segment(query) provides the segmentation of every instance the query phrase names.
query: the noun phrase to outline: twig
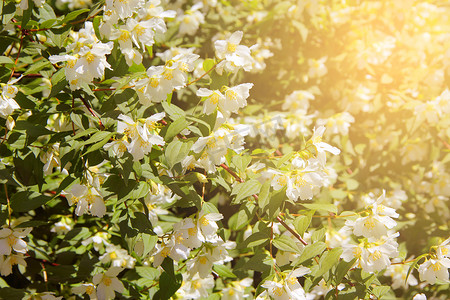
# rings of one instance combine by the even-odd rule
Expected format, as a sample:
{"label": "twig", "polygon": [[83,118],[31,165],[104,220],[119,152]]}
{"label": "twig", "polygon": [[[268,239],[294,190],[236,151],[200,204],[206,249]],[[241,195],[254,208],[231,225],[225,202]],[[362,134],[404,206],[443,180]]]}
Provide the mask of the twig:
{"label": "twig", "polygon": [[281,224],[292,234],[304,245],[308,245],[308,243],[302,239],[298,233],[297,233],[292,229],[278,216],[276,218],[279,223]]}
{"label": "twig", "polygon": [[10,200],[8,195],[7,186],[5,182],[4,186],[5,194],[7,201],[8,217],[8,227],[11,228],[11,213]]}
{"label": "twig", "polygon": [[80,95],[80,98],[85,106],[92,115],[98,119],[99,125],[102,131],[103,130],[106,129],[102,123],[101,119],[90,106],[88,102],[82,97]]}
{"label": "twig", "polygon": [[214,66],[202,75],[193,81],[190,82],[186,84],[186,87],[198,81],[204,77],[208,74],[213,70],[216,68],[216,67],[222,60],[218,62],[217,62]]}
{"label": "twig", "polygon": [[[235,178],[235,179],[241,183],[245,182],[244,181],[244,180],[239,177],[235,172],[231,170],[228,166],[223,163],[220,166],[224,169]],[[257,200],[257,195],[253,195],[253,197],[256,197],[255,200]]]}

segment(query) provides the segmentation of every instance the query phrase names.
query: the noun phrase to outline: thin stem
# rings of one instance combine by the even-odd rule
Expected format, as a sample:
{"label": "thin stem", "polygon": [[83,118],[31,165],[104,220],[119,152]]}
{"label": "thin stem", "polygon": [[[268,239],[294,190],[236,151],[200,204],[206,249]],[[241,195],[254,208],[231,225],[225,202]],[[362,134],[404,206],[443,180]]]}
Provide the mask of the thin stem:
{"label": "thin stem", "polygon": [[21,32],[20,43],[19,47],[15,61],[15,65],[12,69],[12,71],[9,79],[10,81],[13,76],[16,66],[18,62],[23,45],[24,35],[25,37],[23,29]]}
{"label": "thin stem", "polygon": [[11,228],[11,216],[12,212],[11,214],[10,200],[8,195],[7,186],[8,185],[4,184],[5,195],[7,200],[8,217],[8,227]]}
{"label": "thin stem", "polygon": [[90,106],[88,102],[82,97],[80,97],[80,98],[85,106],[92,115],[98,119],[99,125],[102,130],[104,130],[105,127],[104,126],[102,123],[101,119]]}
{"label": "thin stem", "polygon": [[222,60],[218,62],[214,65],[214,66],[202,75],[193,81],[190,82],[186,84],[186,87],[198,81],[207,75],[213,70],[216,68],[216,67]]}
{"label": "thin stem", "polygon": [[279,223],[281,224],[292,234],[304,245],[308,245],[308,243],[302,239],[298,233],[297,233],[291,228],[278,216],[276,218]]}
{"label": "thin stem", "polygon": [[[224,169],[235,178],[238,182],[242,183],[245,181],[243,180],[233,171],[226,165],[223,162],[220,166]],[[254,194],[253,196],[255,196]]]}

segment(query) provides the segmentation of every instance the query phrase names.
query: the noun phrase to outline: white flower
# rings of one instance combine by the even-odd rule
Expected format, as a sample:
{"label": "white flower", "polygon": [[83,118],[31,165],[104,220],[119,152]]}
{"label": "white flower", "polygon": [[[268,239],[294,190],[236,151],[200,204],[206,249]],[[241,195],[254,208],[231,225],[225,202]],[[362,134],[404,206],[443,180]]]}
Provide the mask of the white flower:
{"label": "white flower", "polygon": [[383,194],[378,198],[376,202],[371,205],[371,209],[368,216],[359,218],[355,221],[346,220],[346,225],[353,228],[353,233],[358,236],[363,236],[368,238],[372,237],[379,238],[387,234],[388,230],[393,228],[398,224],[391,218],[396,218],[399,216],[394,209],[388,207],[383,205],[382,203],[385,199],[385,191],[383,191]]}
{"label": "white flower", "polygon": [[243,36],[243,31],[236,31],[226,40],[218,40],[214,42],[214,46],[216,51],[216,56],[222,60],[216,67],[216,71],[220,76],[222,74],[222,70],[224,69],[229,72],[236,73],[241,67],[246,71],[251,71],[255,60],[251,56],[251,51],[249,47],[243,45],[239,45]]}
{"label": "white flower", "polygon": [[105,5],[106,3],[106,10],[111,10],[115,11],[122,20],[126,20],[124,19],[131,17],[144,3],[144,1],[140,0],[129,0],[125,1],[117,0],[106,0]]}
{"label": "white flower", "polygon": [[237,112],[239,108],[244,108],[247,104],[247,99],[249,96],[249,90],[253,87],[253,83],[244,83],[227,89],[225,92],[225,101],[219,101],[219,107],[225,116],[227,112]]}
{"label": "white flower", "polygon": [[223,219],[223,215],[219,213],[206,213],[206,212],[202,210],[199,214],[198,220],[197,223],[198,230],[201,232],[203,241],[212,241],[214,242],[216,238],[216,233],[218,229],[218,225],[215,223],[218,221],[222,219]]}
{"label": "white flower", "polygon": [[355,266],[364,270],[365,272],[372,273],[383,270],[391,265],[390,258],[394,258],[398,256],[398,244],[394,239],[400,235],[397,233],[389,233],[389,235],[377,240],[378,239],[371,238],[356,245],[349,245],[347,244],[343,245],[343,252],[341,256],[346,262],[349,262],[356,257]]}
{"label": "white flower", "polygon": [[253,281],[253,279],[249,278],[245,278],[237,282],[231,282],[231,286],[229,286],[226,288],[222,290],[222,296],[221,300],[238,300],[250,297],[250,294],[245,294],[245,289],[251,286]]}
{"label": "white flower", "polygon": [[136,260],[136,259],[129,255],[127,251],[115,245],[114,245],[109,244],[106,248],[106,252],[99,258],[102,263],[105,264],[111,262],[111,266],[115,267],[128,268],[130,269],[134,267]]}
{"label": "white flower", "polygon": [[20,78],[8,82],[7,84],[3,85],[2,90],[0,97],[0,117],[7,119],[9,115],[11,115],[15,109],[20,109],[20,107],[14,99],[13,99],[16,95],[18,91],[17,86],[16,88],[13,84],[19,80]]}
{"label": "white flower", "polygon": [[55,223],[51,229],[51,232],[54,232],[58,234],[58,235],[65,234],[71,230],[72,230],[73,226],[73,222],[71,219],[64,217],[59,221],[60,222]]}
{"label": "white flower", "polygon": [[23,254],[19,253],[21,254],[11,254],[6,256],[0,255],[0,273],[2,276],[6,276],[12,273],[12,266],[15,265],[19,265],[19,264],[26,267],[27,265],[24,258]]}
{"label": "white flower", "polygon": [[417,294],[411,299],[414,300],[427,300],[427,298],[425,294],[421,293],[422,294]]}
{"label": "white flower", "polygon": [[282,106],[283,111],[284,110],[293,111],[302,110],[307,111],[310,105],[309,103],[310,101],[315,99],[315,96],[311,92],[302,90],[298,90],[293,92],[286,97]]}
{"label": "white flower", "polygon": [[180,243],[191,249],[199,248],[202,244],[202,240],[201,233],[194,222],[192,218],[186,218],[173,225],[175,240]]}
{"label": "white flower", "polygon": [[194,35],[197,31],[200,25],[204,23],[205,21],[204,16],[201,11],[199,11],[203,6],[202,2],[199,2],[191,7],[190,9],[185,11],[184,14],[180,15],[177,19],[180,21],[179,32],[180,35]]}
{"label": "white flower", "polygon": [[133,157],[133,161],[138,161],[150,152],[155,145],[161,146],[165,144],[164,139],[160,136],[158,134],[156,123],[165,117],[165,113],[164,112],[153,115],[145,119],[143,119],[138,122],[134,122],[130,117],[120,114],[118,118],[123,121],[118,121],[117,127],[117,131],[124,134],[124,143],[130,153]]}
{"label": "white flower", "polygon": [[0,232],[0,255],[10,255],[12,250],[21,253],[27,253],[27,243],[21,239],[25,237],[32,231],[32,228],[9,228],[4,225]]}
{"label": "white flower", "polygon": [[175,261],[186,260],[190,253],[190,249],[184,245],[178,242],[177,237],[173,236],[168,240],[164,241],[160,244],[156,244],[155,247],[153,257],[154,258],[153,265],[156,267],[160,266],[164,259],[169,256],[171,258]]}
{"label": "white flower", "polygon": [[410,267],[411,266],[407,264],[403,264],[401,259],[394,259],[393,262],[396,263],[396,262],[400,264],[393,264],[387,268],[383,275],[388,276],[390,276],[392,280],[392,288],[395,289],[402,287],[406,289],[410,286],[414,286],[418,284],[418,282],[416,278],[411,274],[410,273],[406,282],[405,281],[405,280],[408,274],[408,271]]}
{"label": "white flower", "polygon": [[309,269],[305,267],[299,267],[287,275],[286,279],[280,282],[272,281],[265,281],[261,286],[267,289],[268,295],[277,300],[287,300],[291,299],[300,300],[306,300],[306,296],[305,292],[302,287],[298,282],[297,278],[310,273]]}
{"label": "white flower", "polygon": [[317,60],[315,59],[308,59],[309,70],[308,71],[308,76],[311,78],[315,78],[324,76],[328,71],[326,66],[325,65],[325,61],[327,60],[327,56]]}
{"label": "white flower", "polygon": [[116,276],[124,269],[122,268],[114,267],[110,267],[106,272],[102,274],[98,274],[94,275],[93,280],[93,284],[96,285],[97,291],[97,296],[99,300],[106,300],[115,298],[115,290],[119,293],[123,292],[124,288],[123,284]]}
{"label": "white flower", "polygon": [[106,207],[103,199],[96,189],[94,187],[83,185],[78,184],[74,184],[69,192],[63,192],[67,199],[69,205],[78,204],[74,212],[79,216],[89,212],[90,213],[95,216],[102,217],[106,212]]}
{"label": "white flower", "polygon": [[448,268],[450,268],[450,259],[445,257],[439,258],[433,258],[426,261],[420,265],[418,270],[419,272],[419,277],[421,281],[425,281],[431,284],[435,284],[437,279],[441,280],[448,283],[449,277]]}
{"label": "white flower", "polygon": [[103,251],[104,247],[110,245],[108,241],[109,237],[110,239],[110,234],[106,232],[97,232],[94,236],[90,237],[82,242],[82,245],[86,246],[92,243],[94,248],[97,252]]}
{"label": "white flower", "polygon": [[318,153],[322,153],[326,151],[331,153],[335,155],[339,155],[340,151],[339,149],[328,144],[322,141],[322,135],[323,135],[325,131],[325,127],[324,126],[320,126],[316,129],[314,129],[313,135],[311,138],[311,140],[313,144],[316,148]]}
{"label": "white flower", "polygon": [[212,289],[214,286],[214,279],[211,274],[204,278],[200,278],[197,274],[190,278],[183,278],[183,284],[178,292],[182,297],[184,299],[192,299],[207,298],[210,294],[208,290]]}
{"label": "white flower", "polygon": [[205,245],[199,253],[192,259],[187,261],[186,265],[191,276],[198,273],[201,278],[204,278],[210,274],[212,270],[213,264],[223,264],[233,259],[228,255],[227,249],[231,249],[235,248],[235,243],[229,241],[225,243],[219,237],[213,242],[211,242]]}
{"label": "white flower", "polygon": [[51,145],[51,147],[47,149],[48,150],[44,152],[44,151],[40,152],[40,159],[44,164],[43,170],[45,175],[48,175],[52,173],[54,167],[60,167],[61,163],[59,156],[59,143],[56,143]]}
{"label": "white flower", "polygon": [[202,97],[206,97],[204,104],[203,113],[207,114],[208,115],[216,111],[220,101],[225,101],[225,97],[219,90],[215,90],[213,91],[206,88],[200,88],[196,93],[196,95]]}
{"label": "white flower", "polygon": [[91,283],[86,283],[88,284],[82,284],[78,286],[72,288],[72,292],[78,294],[85,294],[89,295],[90,299],[93,300],[97,300],[96,286],[95,285]]}
{"label": "white flower", "polygon": [[106,55],[111,53],[113,46],[112,42],[105,43],[97,43],[92,45],[92,47],[82,47],[78,53],[79,57],[76,64],[76,71],[79,75],[78,78],[82,78],[84,82],[91,82],[95,78],[99,78],[103,77],[104,72],[106,68],[111,69],[111,67],[106,60]]}
{"label": "white flower", "polygon": [[441,258],[444,257],[450,258],[450,238],[447,239],[437,246],[436,252],[437,256]]}

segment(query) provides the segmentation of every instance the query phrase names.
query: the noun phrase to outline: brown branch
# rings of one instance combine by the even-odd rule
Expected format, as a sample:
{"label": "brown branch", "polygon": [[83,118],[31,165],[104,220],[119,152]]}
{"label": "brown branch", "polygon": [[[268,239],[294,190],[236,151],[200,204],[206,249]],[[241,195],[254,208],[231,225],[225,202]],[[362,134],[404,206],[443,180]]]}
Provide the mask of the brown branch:
{"label": "brown branch", "polygon": [[[226,165],[223,162],[220,166],[224,169],[235,178],[238,182],[242,183],[245,181],[242,179],[233,171]],[[253,197],[256,199],[254,200],[258,200],[258,196],[257,195],[253,195]]]}
{"label": "brown branch", "polygon": [[44,77],[40,74],[29,74],[23,75],[23,73],[18,72],[14,72],[12,76],[13,77],[18,77],[22,76],[24,77],[39,78]]}
{"label": "brown branch", "polygon": [[297,233],[292,229],[278,216],[276,218],[279,223],[281,224],[292,234],[304,245],[308,245],[308,243],[302,239],[298,233]]}
{"label": "brown branch", "polygon": [[102,123],[101,119],[90,106],[88,102],[82,97],[80,97],[80,98],[85,106],[92,115],[98,119],[99,125],[102,131],[103,130],[106,129]]}
{"label": "brown branch", "polygon": [[222,60],[218,62],[214,65],[214,66],[202,75],[193,81],[192,81],[188,83],[187,83],[185,87],[186,87],[198,81],[207,75],[213,70],[216,68],[216,67]]}

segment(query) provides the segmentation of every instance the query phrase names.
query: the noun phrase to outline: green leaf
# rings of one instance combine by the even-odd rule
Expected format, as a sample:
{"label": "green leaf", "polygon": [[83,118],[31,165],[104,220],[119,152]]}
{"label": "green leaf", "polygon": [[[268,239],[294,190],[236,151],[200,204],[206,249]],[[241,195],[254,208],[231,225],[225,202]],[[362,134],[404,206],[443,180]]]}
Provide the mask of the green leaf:
{"label": "green leaf", "polygon": [[43,195],[37,192],[21,191],[23,192],[18,192],[14,194],[11,198],[11,207],[14,212],[27,212],[35,209],[43,205],[52,199],[52,197]]}
{"label": "green leaf", "polygon": [[185,117],[186,114],[185,111],[173,104],[170,104],[166,102],[163,102],[161,103],[164,109],[164,110],[169,116],[172,120],[176,120],[181,117]]}
{"label": "green leaf", "polygon": [[383,299],[382,296],[389,292],[391,289],[391,287],[389,286],[377,286],[372,289],[373,294],[379,299]]}
{"label": "green leaf", "polygon": [[4,56],[0,56],[0,64],[14,64],[14,60],[9,57]]}
{"label": "green leaf", "polygon": [[167,146],[165,150],[165,155],[169,168],[173,168],[174,165],[178,163],[188,155],[192,146],[193,142],[182,142],[178,140],[175,140],[170,143]]}
{"label": "green leaf", "polygon": [[16,127],[15,125],[14,130],[24,130],[28,136],[37,137],[45,135],[53,134],[54,132],[49,130],[44,126],[40,124],[31,123],[31,122],[24,120],[20,120],[16,122]]}
{"label": "green leaf", "polygon": [[178,273],[175,277],[170,276],[165,272],[163,272],[160,277],[159,282],[159,289],[155,294],[152,299],[159,300],[167,300],[171,298],[180,287],[182,282],[182,275]]}
{"label": "green leaf", "polygon": [[311,238],[312,242],[320,241],[325,239],[326,229],[327,228],[320,228],[322,229],[315,230],[312,235]]}
{"label": "green leaf", "polygon": [[156,280],[160,273],[161,272],[156,269],[151,267],[137,266],[135,269],[138,275],[144,278],[145,278],[152,280]]}
{"label": "green leaf", "polygon": [[243,229],[253,218],[255,214],[254,213],[255,208],[256,208],[254,204],[250,202],[249,202],[242,204],[240,208],[237,213],[236,213],[229,219],[228,224],[230,229],[234,231],[238,231]]}
{"label": "green leaf", "polygon": [[286,198],[285,192],[285,188],[273,193],[272,196],[269,201],[268,210],[268,215],[270,219],[275,219],[279,214],[283,206],[285,198]]}
{"label": "green leaf", "polygon": [[65,18],[59,23],[62,24],[66,24],[71,21],[75,19],[80,15],[82,14],[91,11],[88,9],[79,9],[74,11],[73,11],[67,14]]}
{"label": "green leaf", "polygon": [[301,205],[309,209],[316,210],[320,210],[335,213],[333,214],[337,214],[337,208],[334,204],[324,203],[301,203]]}
{"label": "green leaf", "polygon": [[350,179],[352,178],[348,179],[345,182],[348,190],[356,190],[358,188],[359,184],[359,182],[354,179]]}
{"label": "green leaf", "polygon": [[227,266],[223,265],[215,265],[217,264],[213,265],[213,268],[221,278],[235,278],[237,277]]}
{"label": "green leaf", "polygon": [[158,240],[158,237],[155,235],[148,234],[146,233],[142,233],[141,235],[144,246],[142,257],[146,257],[154,248]]}
{"label": "green leaf", "polygon": [[294,262],[296,266],[307,260],[312,258],[318,255],[322,254],[322,253],[326,248],[326,244],[322,242],[317,242],[312,244],[308,245],[304,248],[302,253],[298,259]]}
{"label": "green leaf", "polygon": [[235,155],[232,159],[233,164],[234,164],[239,171],[244,172],[245,172],[252,159],[251,156],[247,155]]}
{"label": "green leaf", "polygon": [[271,182],[272,181],[268,180],[262,185],[259,195],[258,200],[258,204],[261,209],[264,210],[269,203],[270,195]]}
{"label": "green leaf", "polygon": [[343,251],[342,248],[338,247],[326,252],[326,254],[321,257],[320,263],[320,267],[318,271],[315,275],[316,278],[321,276],[330,270],[333,266],[339,262],[340,255],[341,255]]}
{"label": "green leaf", "polygon": [[236,198],[231,202],[234,203],[240,203],[240,201],[259,192],[261,188],[261,183],[257,180],[253,179],[243,183],[239,183],[234,186],[232,190],[232,195],[236,195]]}
{"label": "green leaf", "polygon": [[55,72],[51,78],[51,82],[52,86],[51,91],[49,95],[49,98],[54,96],[57,95],[60,91],[66,87],[67,83],[65,75],[65,70],[64,68],[60,68],[56,73]]}
{"label": "green leaf", "polygon": [[148,218],[144,213],[140,212],[135,212],[134,214],[135,218],[132,218],[131,221],[132,227],[136,229],[141,233],[145,233],[149,234],[154,235],[152,224],[150,222]]}
{"label": "green leaf", "polygon": [[95,130],[98,131],[94,134],[87,140],[82,143],[82,145],[86,145],[102,141],[107,138],[108,140],[114,133],[106,131],[101,131]]}
{"label": "green leaf", "polygon": [[190,125],[191,123],[187,121],[184,117],[180,117],[180,118],[171,123],[168,128],[165,136],[165,140],[168,141],[170,140]]}
{"label": "green leaf", "polygon": [[273,240],[273,245],[280,250],[287,252],[300,253],[300,248],[299,250],[298,246],[295,241],[291,238],[285,235],[282,235]]}
{"label": "green leaf", "polygon": [[239,244],[238,243],[238,248],[240,248],[240,249],[249,247],[250,248],[267,244],[269,242],[270,234],[269,230],[267,229],[268,230],[264,231],[257,232],[249,236],[243,243]]}
{"label": "green leaf", "polygon": [[226,72],[223,72],[222,75],[217,74],[216,70],[213,71],[209,73],[209,74],[212,80],[211,84],[210,86],[211,90],[219,90],[223,87],[221,86],[226,86],[229,84],[228,80],[228,76]]}
{"label": "green leaf", "polygon": [[356,258],[355,258],[349,262],[347,262],[343,260],[340,261],[336,269],[335,275],[336,283],[337,284],[341,283],[344,277],[353,266],[356,260]]}
{"label": "green leaf", "polygon": [[307,230],[311,222],[313,216],[315,212],[315,210],[311,210],[305,215],[300,216],[295,219],[293,223],[294,226],[297,232],[303,237],[304,232]]}
{"label": "green leaf", "polygon": [[205,59],[203,63],[203,70],[206,72],[210,71],[214,66],[215,64],[215,60],[210,58],[206,59]]}

